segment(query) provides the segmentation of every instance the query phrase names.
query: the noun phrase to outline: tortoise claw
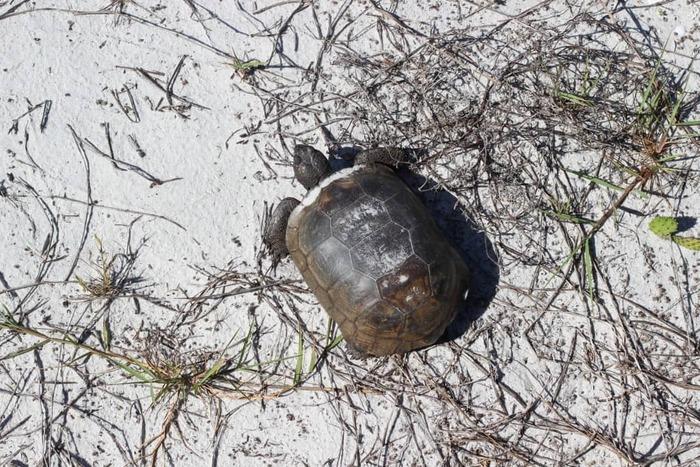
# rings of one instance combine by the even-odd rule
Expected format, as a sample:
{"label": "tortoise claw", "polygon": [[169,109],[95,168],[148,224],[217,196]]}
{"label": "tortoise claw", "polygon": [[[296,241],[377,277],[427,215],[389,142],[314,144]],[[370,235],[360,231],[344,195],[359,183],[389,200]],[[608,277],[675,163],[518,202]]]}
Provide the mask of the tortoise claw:
{"label": "tortoise claw", "polygon": [[346,355],[352,359],[356,359],[365,360],[372,357],[371,355],[361,350],[347,341],[345,343],[345,351]]}

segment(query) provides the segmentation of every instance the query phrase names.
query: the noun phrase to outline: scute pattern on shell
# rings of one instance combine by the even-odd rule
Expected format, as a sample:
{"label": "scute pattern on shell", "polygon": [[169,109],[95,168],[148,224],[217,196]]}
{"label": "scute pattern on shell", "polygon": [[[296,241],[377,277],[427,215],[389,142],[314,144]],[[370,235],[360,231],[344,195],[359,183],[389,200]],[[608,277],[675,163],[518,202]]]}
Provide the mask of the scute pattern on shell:
{"label": "scute pattern on shell", "polygon": [[434,343],[453,319],[468,282],[468,272],[460,257],[444,239],[425,207],[415,195],[389,168],[379,165],[368,165],[355,168],[346,175],[324,184],[311,195],[316,199],[304,201],[291,215],[287,230],[287,245],[294,261],[322,306],[338,324],[345,338],[356,348],[371,355],[383,355],[411,350]]}

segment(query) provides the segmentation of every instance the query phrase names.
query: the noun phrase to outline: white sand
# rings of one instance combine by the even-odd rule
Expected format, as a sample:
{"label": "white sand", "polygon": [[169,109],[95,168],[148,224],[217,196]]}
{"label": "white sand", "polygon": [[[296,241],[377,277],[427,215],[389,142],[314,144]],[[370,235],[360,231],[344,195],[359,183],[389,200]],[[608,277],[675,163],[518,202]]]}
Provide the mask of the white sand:
{"label": "white sand", "polygon": [[[277,30],[298,5],[289,1],[256,15],[252,13],[276,2],[236,2],[203,2],[194,14],[188,2],[125,1],[125,11],[149,22],[112,15],[81,15],[76,10],[97,12],[110,0],[47,0],[26,3],[0,0],[0,201],[0,291],[34,284],[39,277],[46,284],[0,294],[0,304],[25,317],[33,328],[60,338],[66,329],[77,337],[90,325],[86,343],[99,349],[105,316],[111,327],[113,351],[132,355],[144,345],[143,330],[173,325],[198,311],[185,300],[204,289],[207,278],[198,268],[214,273],[227,268],[255,277],[264,202],[273,203],[286,196],[303,197],[303,188],[294,183],[277,131],[293,146],[293,134],[323,150],[323,141],[314,121],[283,122],[279,130],[223,53],[266,62]],[[158,458],[158,465],[455,465],[458,457],[467,465],[524,464],[517,452],[499,451],[488,439],[544,446],[539,454],[553,465],[593,442],[597,446],[569,464],[622,465],[619,455],[602,441],[550,425],[538,416],[566,410],[570,420],[626,440],[639,452],[664,453],[674,448],[660,429],[671,422],[656,419],[639,392],[627,399],[620,378],[642,378],[651,393],[664,382],[640,371],[632,356],[625,377],[612,361],[595,361],[592,367],[609,369],[605,384],[580,363],[565,366],[543,358],[543,353],[565,359],[575,338],[574,360],[583,361],[591,345],[589,321],[579,302],[543,310],[547,301],[533,296],[527,317],[512,315],[506,305],[510,284],[528,285],[532,270],[502,265],[501,292],[476,327],[460,338],[461,354],[444,346],[412,354],[404,361],[388,359],[358,363],[366,381],[341,377],[348,363],[336,347],[323,370],[303,382],[304,389],[245,402],[228,393],[219,401],[190,397]],[[141,446],[160,433],[168,403],[151,406],[151,390],[113,364],[66,345],[46,344],[43,348],[0,362],[0,465],[143,465],[155,445]],[[600,233],[606,240],[625,239],[597,253],[616,275],[615,286],[627,282],[628,296],[665,315],[689,306],[698,320],[696,299],[683,294],[698,287],[697,256],[648,235],[643,218],[626,216]],[[206,316],[193,325],[181,325],[176,350],[208,349],[231,357],[236,351],[225,344],[254,326],[260,335],[250,367],[260,361],[277,374],[266,382],[289,382],[295,371],[298,336],[296,322],[284,322],[270,301],[249,293],[205,303]],[[401,3],[396,17],[382,13],[357,0],[345,14],[362,20],[344,32],[342,38],[370,28],[353,46],[380,50],[380,39],[373,25],[377,15],[393,26],[397,18],[422,32],[457,26],[478,36],[478,26],[513,18],[538,2],[482,2],[413,0]],[[641,22],[667,42],[669,60],[698,54],[700,5],[682,0],[634,11]],[[139,250],[131,273],[144,279],[115,301],[87,300],[76,279],[96,277],[100,243],[109,256]],[[285,52],[303,68],[313,64],[322,46],[310,8],[295,16],[282,40]],[[323,345],[328,320],[311,295],[301,293],[297,302],[305,329]],[[697,216],[698,193],[688,193],[673,209],[657,199],[645,213]],[[542,347],[532,348],[522,331],[542,312],[553,325]],[[42,339],[0,331],[0,357],[36,344]],[[698,411],[698,390],[676,388],[671,411]],[[317,2],[320,25],[325,29],[341,7],[341,2]],[[182,68],[172,84],[173,100],[136,69],[145,70],[165,86],[182,57]],[[303,75],[299,70],[270,67],[270,79],[293,84]],[[45,130],[41,129],[43,107],[18,119],[17,132],[7,133],[15,119],[46,99],[52,101]],[[341,45],[325,58],[324,73],[341,75]],[[601,294],[606,309],[596,309],[596,319],[621,322],[609,296]],[[619,2],[584,2],[599,19]],[[682,321],[681,313],[672,319],[676,327],[695,336],[698,322]],[[697,415],[684,428],[683,443],[700,434]],[[293,265],[286,261],[277,272],[277,278],[299,280]],[[541,428],[521,440],[519,430],[524,417]],[[597,338],[615,342],[617,326],[597,330]],[[647,299],[662,286],[670,303],[656,304]],[[236,283],[206,293],[220,294],[259,283]],[[177,179],[158,185],[133,169],[135,165],[160,180]],[[550,11],[571,15],[565,2],[552,2]],[[458,406],[443,399],[453,391],[466,412],[458,415]],[[386,393],[363,392],[362,388],[379,386],[390,380]],[[128,88],[138,113],[121,111],[115,95],[124,106],[131,107]],[[310,339],[304,339],[306,372],[311,360]],[[627,324],[654,318],[629,312]],[[700,445],[679,458],[698,460]],[[621,23],[632,22],[624,10],[612,14]],[[436,384],[432,371],[444,375],[448,388]],[[71,132],[72,127],[86,150],[83,158]],[[210,20],[204,7],[213,9],[223,21]],[[560,384],[559,402],[551,402],[552,390]],[[605,194],[596,210],[599,214],[612,195]],[[256,376],[244,373],[254,386],[263,384]],[[474,451],[494,460],[481,464]],[[499,382],[486,372],[497,367]],[[645,258],[640,251],[653,251],[656,258]],[[2,18],[16,6],[19,14]],[[112,164],[109,154],[126,164]],[[700,385],[698,375],[686,384]],[[172,33],[179,30],[197,41]]]}

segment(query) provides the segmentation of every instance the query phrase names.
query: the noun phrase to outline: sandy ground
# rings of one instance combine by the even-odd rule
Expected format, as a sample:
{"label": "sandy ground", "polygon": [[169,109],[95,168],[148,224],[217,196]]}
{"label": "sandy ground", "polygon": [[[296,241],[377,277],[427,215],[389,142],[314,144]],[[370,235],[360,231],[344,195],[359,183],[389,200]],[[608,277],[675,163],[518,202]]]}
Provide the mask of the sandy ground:
{"label": "sandy ground", "polygon": [[[0,465],[647,465],[698,465],[700,461],[700,373],[698,323],[699,253],[652,234],[647,227],[652,216],[676,216],[687,237],[699,236],[696,125],[700,3],[684,0],[658,2],[368,1],[31,1],[3,0],[0,7],[0,307],[7,315],[0,331]],[[474,272],[468,327],[454,326],[451,342],[409,354],[364,361],[347,358],[337,333],[288,260],[272,271],[259,237],[267,208],[284,197],[305,194],[292,177],[290,149],[300,141],[340,157],[361,148],[387,144],[426,150],[412,170],[444,190],[421,195]],[[639,123],[649,113],[638,102],[669,87],[662,125]],[[323,124],[337,141],[323,136]]]}

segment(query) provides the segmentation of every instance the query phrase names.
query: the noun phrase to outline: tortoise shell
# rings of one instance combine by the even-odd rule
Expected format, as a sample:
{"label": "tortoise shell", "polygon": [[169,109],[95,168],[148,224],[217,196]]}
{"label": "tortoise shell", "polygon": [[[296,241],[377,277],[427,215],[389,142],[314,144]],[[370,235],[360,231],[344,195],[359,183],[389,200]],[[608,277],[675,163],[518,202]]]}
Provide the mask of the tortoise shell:
{"label": "tortoise shell", "polygon": [[310,191],[290,216],[286,234],[286,242],[292,258],[321,305],[338,325],[346,341],[358,352],[376,356],[405,352],[434,343],[453,319],[468,287],[469,273],[459,254],[450,246],[417,196],[386,166],[370,164],[342,170],[321,181],[319,185]]}

